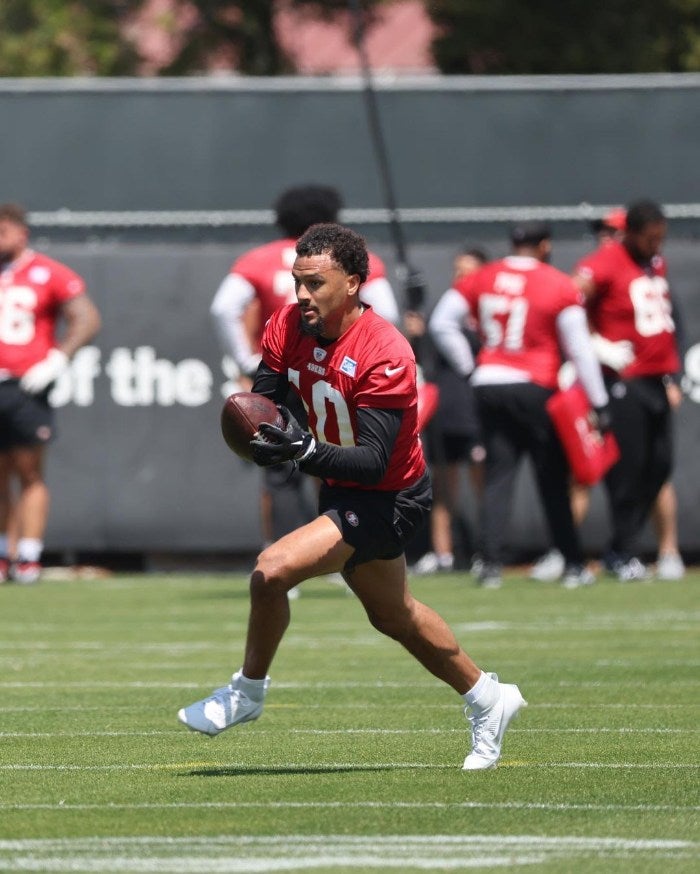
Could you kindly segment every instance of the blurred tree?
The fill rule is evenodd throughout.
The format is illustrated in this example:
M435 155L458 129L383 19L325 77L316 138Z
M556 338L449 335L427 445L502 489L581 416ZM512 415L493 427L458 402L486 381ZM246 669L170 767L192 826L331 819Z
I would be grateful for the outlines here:
M133 33L134 14L146 9L147 0L0 0L0 76L69 76L84 75L113 76L138 74L140 62L136 46L126 34ZM162 24L176 34L174 58L158 72L162 75L183 75L199 73L208 69L210 59L219 56L239 72L249 75L276 75L295 72L278 42L274 24L274 13L283 4L317 18L332 20L347 13L349 6L348 0L171 0L169 14L161 16ZM358 0L369 24L372 19L372 10L386 0ZM184 20L191 22L179 32L179 22Z
M169 65L161 70L162 75L180 75L205 70L207 59L218 53L223 54L239 72L249 75L275 75L294 73L292 62L285 55L278 41L274 25L274 14L283 4L278 0L197 0L173 0L174 4L193 6L198 11L197 22L189 29L181 49ZM311 17L333 20L348 13L349 0L283 0L288 8L307 12ZM360 0L360 6L366 12L367 23L371 22L373 9L386 0Z
M129 14L141 5L141 0L31 0L3 0L0 4L0 76L10 77L39 76L119 75L133 73L138 59L133 47L121 37L121 29Z
M194 23L188 28L181 41L181 47L169 64L160 70L161 75L184 75L201 72L207 68L207 60L218 54L226 58L230 65L242 73L250 75L278 75L292 72L289 62L277 42L273 25L274 0L242 0L236 3L229 0L173 0L173 7L193 6L197 12Z
M700 71L700 0L567 0L543 0L525 5L517 0L425 0L428 13L440 30L432 45L436 65L445 74L565 74Z

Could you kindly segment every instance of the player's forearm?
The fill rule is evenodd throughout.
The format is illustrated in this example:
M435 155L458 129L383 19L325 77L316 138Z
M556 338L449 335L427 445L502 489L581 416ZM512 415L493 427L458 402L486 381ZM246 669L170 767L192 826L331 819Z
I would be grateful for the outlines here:
M599 362L594 351L584 311L581 307L573 306L562 311L557 318L557 330L561 346L567 358L572 361L576 369L577 375L592 405L596 408L604 407L608 402L608 397L601 371Z
M220 285L210 307L210 314L222 348L231 355L242 373L246 375L254 373L260 360L260 355L254 351L244 321L244 314L255 298L254 288L248 281L238 274L229 274Z
M219 317L215 315L213 321L222 348L231 355L242 374L247 375L254 373L260 361L260 354L253 351L244 327L240 320L227 317Z
M380 482L386 471L388 460L383 458L374 447L365 446L359 447L343 447L327 443L317 443L315 453L311 459L300 464L300 468L304 472L318 477L346 481L368 486L375 485Z
M356 446L344 447L318 441L315 452L311 458L299 465L304 472L323 478L335 479L369 486L378 484L385 475L392 450L400 429L403 414L403 410L375 410L360 407L358 411L358 442Z
M63 313L66 323L65 331L58 348L70 359L81 348L91 341L100 330L101 322L99 311L92 301L86 296L81 296L72 300L64 306Z

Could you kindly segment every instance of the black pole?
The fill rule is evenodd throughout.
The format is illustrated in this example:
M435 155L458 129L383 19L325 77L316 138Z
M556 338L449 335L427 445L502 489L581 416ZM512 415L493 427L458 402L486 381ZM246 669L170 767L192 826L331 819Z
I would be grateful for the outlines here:
M385 205L389 215L389 224L395 250L400 278L404 286L404 293L408 308L412 310L421 310L425 300L425 283L421 274L409 262L404 230L399 217L386 144L383 133L375 88L364 38L364 18L360 0L349 0L349 4L353 28L353 41L358 52L364 86L363 93L370 134L373 145L383 192Z

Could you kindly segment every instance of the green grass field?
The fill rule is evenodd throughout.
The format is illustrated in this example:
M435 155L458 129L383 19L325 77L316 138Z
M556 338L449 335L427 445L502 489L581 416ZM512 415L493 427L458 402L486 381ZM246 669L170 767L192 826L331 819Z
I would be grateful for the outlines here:
M240 576L134 576L0 588L1 725L0 872L233 872L484 871L506 868L554 872L688 872L700 870L699 799L700 649L700 574L693 572L681 583L620 584L606 579L587 589L571 591L511 576L500 591L478 591L467 576L455 574L413 581L414 593L443 613L474 660L520 686L530 705L508 732L500 767L489 772L463 773L460 767L469 745L458 696L425 673L401 648L371 630L356 599L324 580L311 580L292 607L292 625L277 657L265 712L260 720L211 739L189 732L176 721L176 710L225 683L240 663L247 611L246 580Z

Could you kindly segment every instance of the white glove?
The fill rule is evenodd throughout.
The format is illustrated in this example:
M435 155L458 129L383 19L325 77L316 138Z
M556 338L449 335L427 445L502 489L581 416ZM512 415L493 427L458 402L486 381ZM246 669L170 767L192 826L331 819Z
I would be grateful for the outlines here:
M68 367L69 360L66 354L57 348L53 348L48 353L46 357L28 369L20 379L20 387L25 391L31 394L39 394L58 378Z
M596 355L600 363L618 372L623 370L632 363L635 359L633 344L629 341L625 340L617 341L611 341L595 333L591 335L592 344Z

